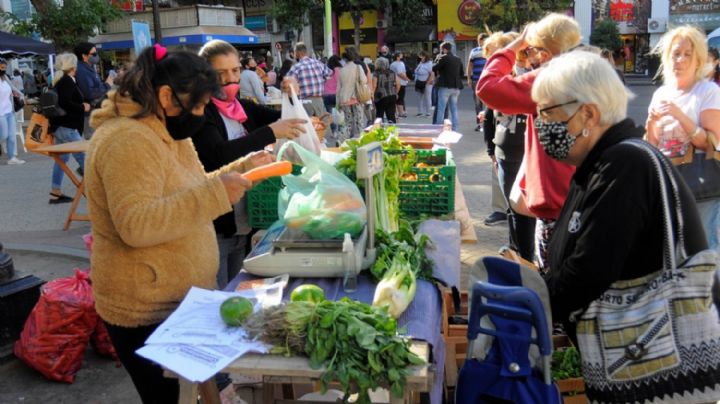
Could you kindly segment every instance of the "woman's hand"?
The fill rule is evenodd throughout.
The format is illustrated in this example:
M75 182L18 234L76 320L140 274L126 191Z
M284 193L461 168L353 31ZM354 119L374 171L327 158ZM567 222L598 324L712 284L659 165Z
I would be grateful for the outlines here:
M509 44L506 47L506 49L512 49L516 53L524 51L529 45L526 40L528 33L531 24L527 24L523 30L520 36L519 36Z
M260 167L276 161L276 159L274 155L268 152L263 150L264 151L259 151L248 154L243 165L244 171L246 172L254 168Z
M656 115L660 117L666 116L670 116L674 118L679 121L688 116L674 103L670 101L661 101L659 106L652 111L650 115Z
M276 138L281 138L294 139L306 132L305 128L306 120L297 118L291 118L277 121L269 126L272 130Z
M299 85L297 81L294 77L289 77L285 76L281 84L281 91L283 92L290 93L290 87L294 88L296 94L300 94L300 89Z
M237 203L244 195L246 191L252 187L252 182L246 179L239 173L232 172L230 173L220 175L220 178L225 188L230 203L233 204Z

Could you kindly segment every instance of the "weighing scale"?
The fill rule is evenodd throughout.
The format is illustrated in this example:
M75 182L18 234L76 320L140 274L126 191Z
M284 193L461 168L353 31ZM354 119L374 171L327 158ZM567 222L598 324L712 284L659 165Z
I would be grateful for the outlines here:
M322 240L314 240L298 229L289 229L281 219L272 225L257 245L244 260L244 269L251 274L267 277L288 274L293 277L342 277L344 273L342 244L344 239ZM374 142L357 149L357 178L365 180L365 198L367 209L367 217L371 218L359 236L353 239L355 259L357 272L370 267L375 262L376 254L374 243L375 235L374 216L374 198L372 182L373 176L382 173L384 168L384 161L381 143Z

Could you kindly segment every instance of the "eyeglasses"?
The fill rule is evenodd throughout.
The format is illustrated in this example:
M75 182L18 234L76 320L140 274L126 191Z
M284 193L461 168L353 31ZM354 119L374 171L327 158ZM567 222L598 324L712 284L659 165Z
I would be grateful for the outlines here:
M537 110L538 114L539 115L546 116L547 111L558 108L564 106L576 103L578 102L577 98L576 100L569 101L567 102L554 105L540 109Z
M537 54L542 51L549 52L545 49L546 48L529 46L523 50L523 53L528 57L537 55Z

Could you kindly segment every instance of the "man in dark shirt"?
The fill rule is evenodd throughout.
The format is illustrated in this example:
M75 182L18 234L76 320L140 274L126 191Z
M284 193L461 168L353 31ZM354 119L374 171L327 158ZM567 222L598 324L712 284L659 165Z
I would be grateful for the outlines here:
M457 104L460 91L463 87L462 76L463 78L463 70L462 61L451 53L452 48L452 44L444 41L441 45L441 55L433 67L433 70L438 78L437 82L438 92L438 96L437 107L435 112L437 122L441 122L443 118L446 106L449 106L452 125L452 130L457 131L458 127L458 117Z

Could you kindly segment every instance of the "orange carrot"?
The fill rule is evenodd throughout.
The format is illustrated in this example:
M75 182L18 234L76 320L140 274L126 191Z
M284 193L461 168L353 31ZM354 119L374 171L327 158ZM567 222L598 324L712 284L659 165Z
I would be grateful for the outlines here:
M243 174L243 177L253 182L263 180L271 177L280 176L291 174L292 170L292 164L287 161L278 161L280 162L275 162L259 167L253 169Z

